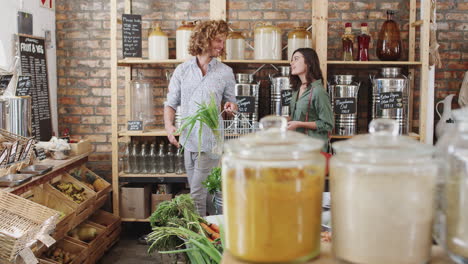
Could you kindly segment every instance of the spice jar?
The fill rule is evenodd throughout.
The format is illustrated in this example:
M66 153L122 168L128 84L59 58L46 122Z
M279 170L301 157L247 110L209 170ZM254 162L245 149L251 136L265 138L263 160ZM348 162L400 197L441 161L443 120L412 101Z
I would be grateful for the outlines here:
M463 108L452 111L455 121L455 127L444 133L440 140L437 143L438 155L446 166L445 169L445 178L441 177L442 186L441 190L441 194L439 201L440 209L437 219L440 221L438 226L439 240L448 252L449 256L457 263L468 263L468 164L468 108Z
M352 33L352 24L350 23L346 23L345 26L345 32L342 36L342 42L343 60L346 61L352 61L353 59L353 50L354 36Z
M225 145L225 154L222 160L222 180L224 221L226 230L226 248L233 256L246 261L264 263L283 263L305 261L318 255L320 250L321 212L321 203L324 184L325 158L319 153L324 142L287 129L287 122L284 117L268 116L259 121L263 131L229 141Z
M378 119L371 121L368 135L358 135L349 140L332 144L336 152L330 163L333 253L339 259L347 262L364 264L427 263L430 259L435 181L438 170L438 163L433 157L434 147L419 142L407 136L398 136L399 125L396 121L388 119Z

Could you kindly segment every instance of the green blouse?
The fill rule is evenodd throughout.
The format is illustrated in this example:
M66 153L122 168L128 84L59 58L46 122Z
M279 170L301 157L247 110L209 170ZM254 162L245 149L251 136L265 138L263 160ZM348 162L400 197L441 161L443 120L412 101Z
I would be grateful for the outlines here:
M309 112L308 122L315 122L317 127L316 130L308 129L308 135L325 141L325 144L322 150L326 152L328 149L328 134L332 132L334 121L330 100L328 95L322 84L322 80L318 80L311 83L306 89L299 99L298 97L299 89L293 92L290 107L291 121L300 121L304 122L306 119L306 113ZM304 133L306 129L300 126L296 131ZM310 109L308 109L309 97L312 92L312 97L310 105Z

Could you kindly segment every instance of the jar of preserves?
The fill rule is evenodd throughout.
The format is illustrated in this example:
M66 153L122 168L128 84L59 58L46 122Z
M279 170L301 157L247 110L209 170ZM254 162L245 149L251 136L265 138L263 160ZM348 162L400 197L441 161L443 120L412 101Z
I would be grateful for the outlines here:
M281 29L276 26L262 23L258 23L255 28L254 33L254 56L255 60L281 60L282 45L281 44Z
M301 48L312 48L312 34L308 31L307 31L305 27L296 27L294 30L288 33L288 48L287 52L288 56L286 59L291 60L293 52L298 49Z
M229 32L226 42L226 59L229 60L244 60L245 58L245 38L243 37L241 32Z
M160 24L156 24L149 35L148 42L148 49L149 59L152 60L167 60L168 58L168 37L161 29L159 25Z
M414 263L429 263L431 250L434 196L436 179L439 167L437 160L433 159L434 147L419 142L407 136L399 136L399 127L396 121L389 119L378 119L371 121L368 135L358 135L349 140L332 144L336 152L330 163L332 226L333 253L337 258L346 262L367 264Z
M455 119L455 126L444 133L441 138L437 143L438 155L443 161L445 171L444 172L445 177L441 177L442 186L438 203L439 204L437 218L438 221L437 230L439 241L447 251L449 256L457 263L468 263L468 164L468 108L456 109L452 113Z
M324 184L325 160L320 151L324 142L287 129L287 122L284 117L268 116L260 121L263 131L226 142L225 153L222 160L222 180L224 221L226 230L226 249L235 257L245 261L261 263L279 263L302 262L317 256L320 251L321 210L321 203Z
M188 50L190 41L190 37L195 27L195 23L182 21L182 25L177 28L176 33L176 59L179 60L186 60L190 58L191 56Z

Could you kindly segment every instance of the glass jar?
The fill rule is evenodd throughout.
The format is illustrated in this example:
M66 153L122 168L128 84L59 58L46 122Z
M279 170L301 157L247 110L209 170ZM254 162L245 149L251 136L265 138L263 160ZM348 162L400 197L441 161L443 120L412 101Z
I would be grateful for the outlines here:
M254 56L255 60L281 60L282 47L281 38L281 29L278 27L270 24L258 23L255 28L254 33Z
M131 92L130 96L131 100L131 121L142 121L144 130L149 124L155 122L155 115L153 114L154 102L154 91L150 81L144 79L142 74L138 73L136 78L131 82Z
M455 121L455 127L445 132L437 143L438 155L446 166L444 174L446 178L441 178L442 186L442 194L439 198L440 209L437 220L441 220L438 232L441 244L443 244L449 255L455 262L462 264L468 263L468 162L468 108L463 108L452 111Z
M354 36L352 32L352 24L350 23L346 23L345 26L345 32L342 36L342 42L343 60L346 61L352 61L353 59L353 50Z
M333 254L339 259L347 262L365 264L426 263L430 260L435 184L439 166L437 161L433 158L434 147L419 142L407 136L398 136L399 125L396 121L388 119L378 119L371 122L368 135L358 135L349 140L332 144L337 154L331 158L330 169Z
M399 28L398 24L393 20L394 11L388 10L387 13L387 20L384 22L378 35L378 39L376 49L376 54L379 59L383 61L394 61L398 60L401 56L402 46Z
M287 131L287 122L284 117L268 116L260 121L263 131L226 142L225 153L222 160L222 180L224 220L226 231L226 248L233 256L246 261L264 263L277 263L302 262L319 255L320 249L321 213L321 203L324 184L325 158L320 154L323 142L293 131Z

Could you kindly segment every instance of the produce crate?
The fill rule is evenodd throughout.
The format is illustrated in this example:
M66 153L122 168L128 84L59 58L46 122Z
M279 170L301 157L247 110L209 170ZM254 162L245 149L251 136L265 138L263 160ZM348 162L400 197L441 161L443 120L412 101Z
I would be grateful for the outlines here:
M108 250L119 240L122 228L120 224L107 238L108 241L106 250Z
M97 249L90 254L84 263L87 264L92 264L97 263L99 259L101 259L105 252L107 248L105 244L100 244Z
M31 158L33 153L34 141L32 141L30 146L28 152L20 156L18 161L10 164L0 166L0 177L8 174L15 173L25 167L31 164L33 159ZM0 129L0 136L4 139L12 143L18 141L21 145L25 148L28 142L32 138L27 138L22 136L11 133L4 129Z
M64 173L52 179L49 183L44 184L45 189L53 193L62 198L63 202L75 209L76 214L77 218L82 217L86 218L92 213L92 209L96 199L96 195L94 191L91 190L85 185L66 173ZM75 202L72 198L67 195L56 188L54 185L60 183L66 183L69 182L73 184L79 188L83 188L86 195L86 200L80 203Z
M91 141L88 139L86 139L76 143L70 143L71 151L72 155L79 155L83 154L92 150Z
M111 184L98 175L93 172L83 165L82 167L75 168L68 173L78 180L82 182L96 193L96 200L94 206L95 211L100 208L104 205L108 198L108 194L110 193L112 188ZM100 182L100 188L96 190L96 185L93 180L93 179Z
M71 224L76 216L75 211L72 207L63 202L63 198L40 187L36 187L20 195L21 196L36 203L43 205L56 211L59 213L59 219L56 225L55 230L52 236L54 239L58 240L62 239L65 235L71 228Z
M97 236L92 240L88 242L83 241L77 238L74 238L70 236L71 230L69 233L66 238L75 243L86 247L88 251L88 255L90 256L92 255L103 246L108 246L104 243L108 241L106 241L104 235L105 230L103 227L88 221L85 221L85 222L81 224L77 227L76 228L86 227L90 227L95 228L97 232Z
M89 219L92 222L104 227L105 231L104 236L108 237L112 233L121 226L121 221L120 217L116 216L113 214L102 210L98 210L97 212L92 215Z
M47 234L54 228L59 216L56 211L45 206L38 204L26 199L4 191L0 191L0 260L5 260L10 262L15 260L20 251L33 245L42 235Z
M52 246L50 250L54 250L54 248L61 248L65 251L75 255L75 256L70 263L71 264L80 264L84 262L88 259L89 255L86 247L82 245L80 245L68 239L64 239L60 241L59 241L53 246ZM41 263L52 264L50 263L56 264L60 264L63 262L56 261L52 259L47 256L49 254L45 253L39 258L39 262Z

